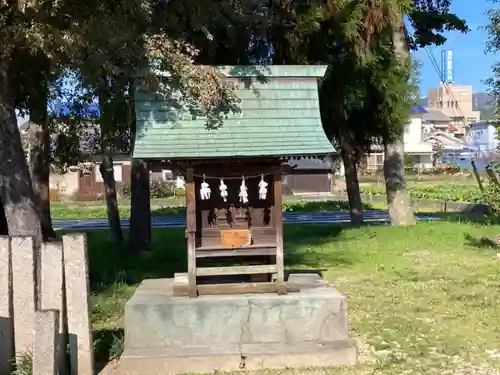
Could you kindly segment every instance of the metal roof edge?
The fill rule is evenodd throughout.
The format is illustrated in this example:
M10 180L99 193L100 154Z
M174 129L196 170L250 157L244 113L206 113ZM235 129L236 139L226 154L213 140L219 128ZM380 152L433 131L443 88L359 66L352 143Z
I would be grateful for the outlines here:
M324 76L327 69L327 65L238 65L234 66L217 66L216 68L227 77L233 78L242 77L263 77L272 78L293 77L297 78L302 77L313 77L320 78Z
M264 77L268 78L293 77L297 78L302 77L314 77L319 78L324 77L327 69L327 65L235 65L233 66L214 66L220 73L229 78L248 77ZM152 72L157 76L166 78L171 77L171 74L167 71L152 69ZM201 67L208 67L210 66L198 65Z

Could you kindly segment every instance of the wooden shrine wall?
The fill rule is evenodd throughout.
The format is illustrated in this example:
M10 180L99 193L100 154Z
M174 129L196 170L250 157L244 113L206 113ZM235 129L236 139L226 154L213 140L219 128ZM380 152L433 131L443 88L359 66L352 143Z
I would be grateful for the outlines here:
M206 181L211 187L211 196L209 200L201 200L200 195L200 190L203 179L198 168L195 172L196 205L197 239L196 247L221 245L220 231L226 229L244 229L251 228L253 244L272 244L276 242L276 234L273 217L274 201L273 174L264 175L264 180L268 183L266 200L259 199L259 184L261 177L256 177L254 173L251 178L246 178L245 183L248 194L248 203L240 203L239 197L241 178L224 179L228 194L227 202L223 201L220 192L220 179L207 178L214 175L206 172ZM233 177L234 173L226 177ZM216 176L221 176L220 171Z

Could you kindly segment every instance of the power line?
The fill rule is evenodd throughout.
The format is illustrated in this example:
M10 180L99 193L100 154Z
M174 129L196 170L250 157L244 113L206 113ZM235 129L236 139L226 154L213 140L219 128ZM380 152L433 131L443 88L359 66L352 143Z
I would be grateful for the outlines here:
M455 109L458 113L458 117L463 118L463 126L468 126L466 119L463 112L460 107L460 105L455 96L452 90L447 82L442 80L444 74L432 53L431 53L427 47L423 47L436 72L440 81L445 88L445 89L448 94L452 99L455 104L455 106L452 105L451 110L456 114ZM484 156L484 152L482 151L481 146L473 134L471 137L478 151L478 154Z

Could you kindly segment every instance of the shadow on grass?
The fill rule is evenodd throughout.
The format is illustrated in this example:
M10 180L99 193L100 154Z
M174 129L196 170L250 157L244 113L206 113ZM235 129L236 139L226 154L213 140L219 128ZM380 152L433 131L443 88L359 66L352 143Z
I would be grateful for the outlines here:
M339 254L332 252L318 251L322 246L337 240L340 235L348 226L343 225L320 224L316 225L288 225L284 227L284 262L287 267L301 269L309 269L326 268L334 262L336 263L349 264L349 259L344 259L338 256Z
M500 224L500 218L486 214L470 212L465 211L463 212L428 212L419 214L420 217L428 217L439 218L442 220L450 222L473 223L486 224L495 225Z
M184 228L169 228L167 229L157 229L153 231L152 242L153 251L142 253L129 253L111 242L108 230L92 230L87 233L87 237L89 253L89 267L91 290L97 293L119 283L130 285L135 285L148 278L165 278L172 277L175 272L185 272L187 265L185 232Z
M158 228L153 231L152 240L152 251L140 253L129 253L111 242L108 230L92 230L87 232L91 289L93 293L98 293L120 284L128 286L135 285L148 278L171 278L176 272L187 272L187 254L185 234L184 228ZM322 268L333 265L350 264L350 258L342 251L341 247L335 246L336 251L331 251L331 244L338 241L342 232L350 228L350 224L341 224L337 225L329 224L296 224L284 226L285 265L290 268ZM386 225L381 223L367 224L373 226Z
M93 301L93 321L98 329L94 333L94 347L96 362L107 361L120 354L123 347L123 331L118 329L125 304L135 290L135 286L145 279L173 277L175 272L186 272L187 265L185 232L183 228L163 228L153 230L152 245L153 251L145 253L127 253L111 243L108 230L92 230L87 232L91 289ZM350 266L361 260L357 253L350 251L348 246L331 246L336 242L341 244L343 232L349 229L349 225L318 224L314 225L302 225L287 225L284 230L285 254L285 264L289 273L306 272L316 273L333 266Z
M148 278L168 278L179 272L186 272L187 267L186 244L184 228L164 228L154 230L152 238L153 251L144 253L128 253L112 243L107 230L92 230L87 233L91 288L94 293L98 293L117 284L135 285ZM321 225L287 225L284 230L285 250L285 264L290 267L311 268L317 268L329 264L333 261L343 263L342 256L336 253L330 256L326 251L318 255L317 248L334 241L348 225L341 225L325 224Z
M468 245L473 247L480 248L489 248L487 249L496 248L496 249L500 248L500 237L476 237L469 235L471 234L465 234L465 239Z

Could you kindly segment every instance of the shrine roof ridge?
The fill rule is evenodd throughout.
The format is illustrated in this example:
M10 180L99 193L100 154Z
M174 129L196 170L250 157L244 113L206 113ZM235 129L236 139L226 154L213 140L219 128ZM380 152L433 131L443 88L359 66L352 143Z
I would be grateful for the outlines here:
M220 73L229 78L259 77L274 78L282 77L299 78L303 78L307 77L314 78L319 78L324 77L327 69L327 65L236 65L212 66L200 65L200 67L212 67L217 69ZM156 75L166 77L170 77L170 73L165 71L153 70Z

